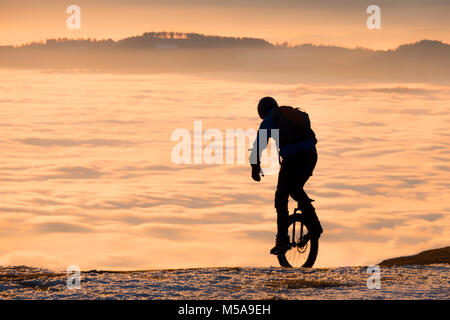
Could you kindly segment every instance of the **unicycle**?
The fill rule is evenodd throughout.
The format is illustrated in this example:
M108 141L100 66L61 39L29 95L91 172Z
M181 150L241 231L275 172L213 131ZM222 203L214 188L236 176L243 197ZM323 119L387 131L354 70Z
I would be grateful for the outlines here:
M318 239L310 237L307 226L303 223L304 217L299 208L296 208L293 214L288 217L288 233L290 241L287 251L284 252L277 255L279 263L282 267L291 268L298 268L302 267L307 268L311 268L314 264L318 254Z

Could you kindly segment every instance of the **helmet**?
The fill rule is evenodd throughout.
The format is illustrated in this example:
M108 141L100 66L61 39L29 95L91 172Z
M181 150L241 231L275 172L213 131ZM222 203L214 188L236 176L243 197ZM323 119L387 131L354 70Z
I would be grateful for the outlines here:
M261 119L264 119L267 115L268 112L273 108L278 108L278 105L275 99L271 97L265 97L261 99L258 104L258 113Z

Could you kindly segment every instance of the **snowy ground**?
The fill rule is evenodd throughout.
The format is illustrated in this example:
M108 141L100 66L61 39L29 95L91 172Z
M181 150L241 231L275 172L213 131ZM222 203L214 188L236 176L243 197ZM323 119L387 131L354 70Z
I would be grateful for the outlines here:
M293 270L277 268L213 268L158 270L118 272L95 271L81 272L81 289L69 289L66 285L67 277L66 273L57 273L47 270L22 266L14 267L0 267L0 299L450 299L450 264L423 266L408 266L381 268L381 289L367 289L367 267L347 267L324 269L313 269Z

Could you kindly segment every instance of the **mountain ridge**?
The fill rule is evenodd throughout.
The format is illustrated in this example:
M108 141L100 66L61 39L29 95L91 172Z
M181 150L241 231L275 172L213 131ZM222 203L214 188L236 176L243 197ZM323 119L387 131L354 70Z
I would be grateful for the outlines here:
M402 44L395 48L386 50L365 48L357 46L352 48L334 45L317 44L307 43L296 44L282 43L272 43L262 38L208 35L196 33L166 32L146 32L141 35L126 37L118 40L108 39L80 38L76 39L68 38L50 38L44 41L27 43L15 46L0 46L0 48L10 48L14 49L37 48L74 47L87 47L133 49L139 48L144 49L187 48L236 48L240 47L297 49L302 48L328 48L341 49L355 51L388 52L406 51L418 48L423 48L427 50L434 49L449 49L450 45L442 41L438 40L423 39L415 42Z
M304 44L294 46L287 44L273 44L258 38L209 36L193 33L161 33L149 32L135 37L129 37L115 41L111 39L98 40L94 39L50 39L43 42L36 42L16 47L0 47L0 68L39 69L53 70L145 74L176 73L202 74L223 79L240 79L246 81L265 81L287 83L312 82L369 82L380 81L401 82L405 81L450 84L450 45L438 40L422 40L414 43L402 45L395 49L385 50L375 50L364 48L346 48L337 46Z

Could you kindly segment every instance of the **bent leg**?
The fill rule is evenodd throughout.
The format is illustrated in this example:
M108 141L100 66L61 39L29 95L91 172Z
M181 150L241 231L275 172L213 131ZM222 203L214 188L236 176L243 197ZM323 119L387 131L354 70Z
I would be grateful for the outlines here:
M317 160L317 154L305 154L304 157L290 164L293 167L289 169L290 173L293 177L292 182L289 186L289 193L292 198L297 201L304 217L304 221L312 235L319 237L323 231L312 202L304 190L304 186L311 175Z
M312 175L317 162L317 152L314 150L305 150L298 153L287 159L287 165L290 177L291 177L289 187L289 193L294 200L298 202L300 208L308 208L311 204L311 200L308 196L304 190L304 185Z
M322 227L318 218L314 207L312 204L311 200L307 195L303 188L306 181L308 180L309 176L307 177L303 177L297 181L299 182L297 186L292 189L290 193L291 197L299 203L299 207L303 214L304 218L304 222L308 228L310 234L318 238L323 231Z
M277 214L277 234L279 237L286 236L288 229L288 218L289 214L288 207L289 189L290 181L288 172L286 164L283 162L281 166L278 178L277 189L275 193L275 206Z
M284 252L288 249L289 240L288 233L288 218L289 214L288 209L289 187L288 189L289 181L289 177L286 165L282 163L279 174L278 179L277 189L275 193L275 206L277 214L277 229L276 242L275 246L270 251L271 254L277 255Z
M311 201L311 200L304 190L304 186L308 179L309 179L310 175L306 174L301 174L301 173L296 176L294 181L293 182L290 186L289 191L290 196L297 202L300 209L307 208L308 206L312 206Z

